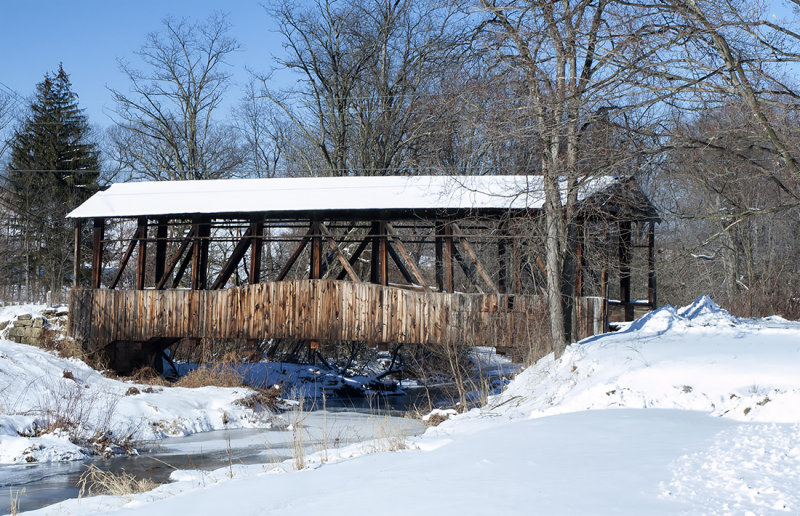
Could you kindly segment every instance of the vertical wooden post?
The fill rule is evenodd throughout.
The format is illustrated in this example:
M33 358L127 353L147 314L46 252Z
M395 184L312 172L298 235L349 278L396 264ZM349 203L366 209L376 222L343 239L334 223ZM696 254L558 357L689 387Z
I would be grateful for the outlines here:
M499 264L498 279L498 293L505 294L507 290L507 255L506 251L507 237L507 227L505 221L501 221L499 227L499 233L500 235L497 243L498 249L498 260Z
M192 279L191 284L193 290L202 290L206 288L207 284L208 255L210 234L210 220L197 218L193 220L194 232L194 237L192 255Z
M154 285L158 284L162 278L166 269L167 253L168 224L168 220L164 218L159 218L157 222L155 261L155 278Z
M256 284L260 282L260 273L263 249L263 243L264 225L261 219L255 221L251 221L251 243L250 256L249 279L249 284Z
M435 260L435 279L437 287L439 291L444 291L444 277L443 254L443 239L441 235L443 230L443 225L437 220L434 225Z
M145 277L147 253L147 217L139 217L137 220L137 230L138 246L137 259L136 280L136 284L135 288L138 290L143 290L145 285Z
M82 267L81 259L81 247L82 219L75 219L74 224L74 239L73 262L73 287L75 288L79 287L81 283L80 279ZM7 297L3 298L7 300Z
M454 267L453 258L454 254L453 231L451 223L447 222L444 227L444 246L443 255L444 277L444 292L454 292Z
M320 222L319 220L313 220L311 223L311 247L309 273L309 279L321 279L322 246L322 238Z
M618 223L619 229L619 265L620 299L623 304L625 315L625 321L631 321L634 317L634 308L631 302L631 270L632 232L632 225L630 221L623 221Z
M379 227L380 231L379 246L379 252L381 265L380 270L380 284L385 286L388 285L388 254L387 227L385 221L381 221Z
M512 288L514 294L521 294L522 288L521 277L522 279L522 268L521 245L520 232L518 223L514 223L512 231L513 234L511 263L512 271Z
M371 278L371 282L386 286L388 283L388 263L387 232L386 223L383 221L372 221L372 235Z
M609 295L608 288L608 265L609 261L607 244L609 231L607 222L603 221L604 226L603 231L603 247L602 266L600 276L600 288L602 297L607 300Z
M655 221L650 221L648 229L648 302L650 305L651 309L655 309L657 304L657 282L655 268L655 241L654 237L655 231Z
M103 218L95 218L93 221L93 248L92 271L92 275L90 288L95 289L99 289L101 285L103 264L102 262L103 256L103 250L104 230L105 222Z
M575 293L576 297L581 297L584 295L583 290L583 281L584 249L585 235L584 220L580 218L577 222L577 239L575 272L576 284L576 288Z
M208 263L210 243L211 223L207 218L200 226L201 234L200 249L201 247L199 276L200 278L200 289L207 289Z

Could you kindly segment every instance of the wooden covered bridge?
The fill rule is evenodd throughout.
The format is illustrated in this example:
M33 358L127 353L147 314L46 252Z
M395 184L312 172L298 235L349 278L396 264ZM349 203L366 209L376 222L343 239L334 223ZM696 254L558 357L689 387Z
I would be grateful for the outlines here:
M331 177L123 183L93 196L68 216L75 219L75 285L70 298L70 334L89 351L105 353L116 370L127 371L182 339L239 339L253 343L267 339L294 339L315 348L322 342L362 342L368 345L409 344L448 346L480 343L507 349L531 346L547 315L541 293L543 265L536 249L543 196L539 176L415 176L411 177ZM631 318L636 307L655 306L653 235L657 215L634 182L601 176L581 185L582 206L576 268L577 336L582 337L606 330L609 318L609 284L616 278L621 318ZM647 248L643 261L647 288L647 302L632 302L635 248ZM85 250L91 250L91 271L83 271Z

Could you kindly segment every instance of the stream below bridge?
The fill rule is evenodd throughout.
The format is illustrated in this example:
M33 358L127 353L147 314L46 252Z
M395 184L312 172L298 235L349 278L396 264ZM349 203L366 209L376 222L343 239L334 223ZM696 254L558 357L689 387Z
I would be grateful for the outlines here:
M82 461L0 465L0 513L5 513L12 494L24 491L19 497L19 511L28 511L79 496L78 480L88 464L94 464L106 471L125 472L140 478L149 478L158 484L167 483L173 470L196 469L211 471L232 464L267 464L281 462L295 457L294 432L284 424L268 429L237 429L206 432L183 437L167 438L141 446L139 456L118 456L106 459L98 458ZM331 449L386 436L409 436L421 434L426 429L418 419L406 416L408 410L431 394L422 389L416 389L403 396L391 396L357 399L329 399L325 410L315 410L303 414L304 444L305 454L321 451L327 445ZM283 423L291 424L292 414L287 412L282 418Z

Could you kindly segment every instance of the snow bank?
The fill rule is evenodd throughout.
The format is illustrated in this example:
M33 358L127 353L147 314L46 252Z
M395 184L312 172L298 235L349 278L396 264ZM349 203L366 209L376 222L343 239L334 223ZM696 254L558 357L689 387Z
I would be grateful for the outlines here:
M800 419L800 324L774 317L762 319L741 319L732 316L705 296L685 308L663 307L636 320L624 331L591 337L569 347L557 361L550 354L519 375L501 395L491 398L487 406L470 412L464 419L478 418L486 414L507 418L535 418L576 411L616 408L654 408L696 410L741 421L798 423ZM463 421L443 425L462 425Z
M193 389L170 387L152 387L107 378L81 361L61 358L41 349L0 339L0 463L10 463L80 459L90 453L90 445L99 453L119 452L118 444L225 428L269 426L268 418L234 402L252 393L250 389L208 387Z

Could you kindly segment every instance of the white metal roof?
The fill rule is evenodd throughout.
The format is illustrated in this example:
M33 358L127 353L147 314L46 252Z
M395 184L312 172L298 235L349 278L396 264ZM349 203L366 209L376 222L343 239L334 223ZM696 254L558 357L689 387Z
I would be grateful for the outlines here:
M69 218L123 217L192 214L358 210L407 210L500 209L541 208L544 200L541 176L350 176L346 177L323 177L144 182L118 183L94 195L69 214ZM587 181L581 188L581 198L612 184L616 178L605 176Z

